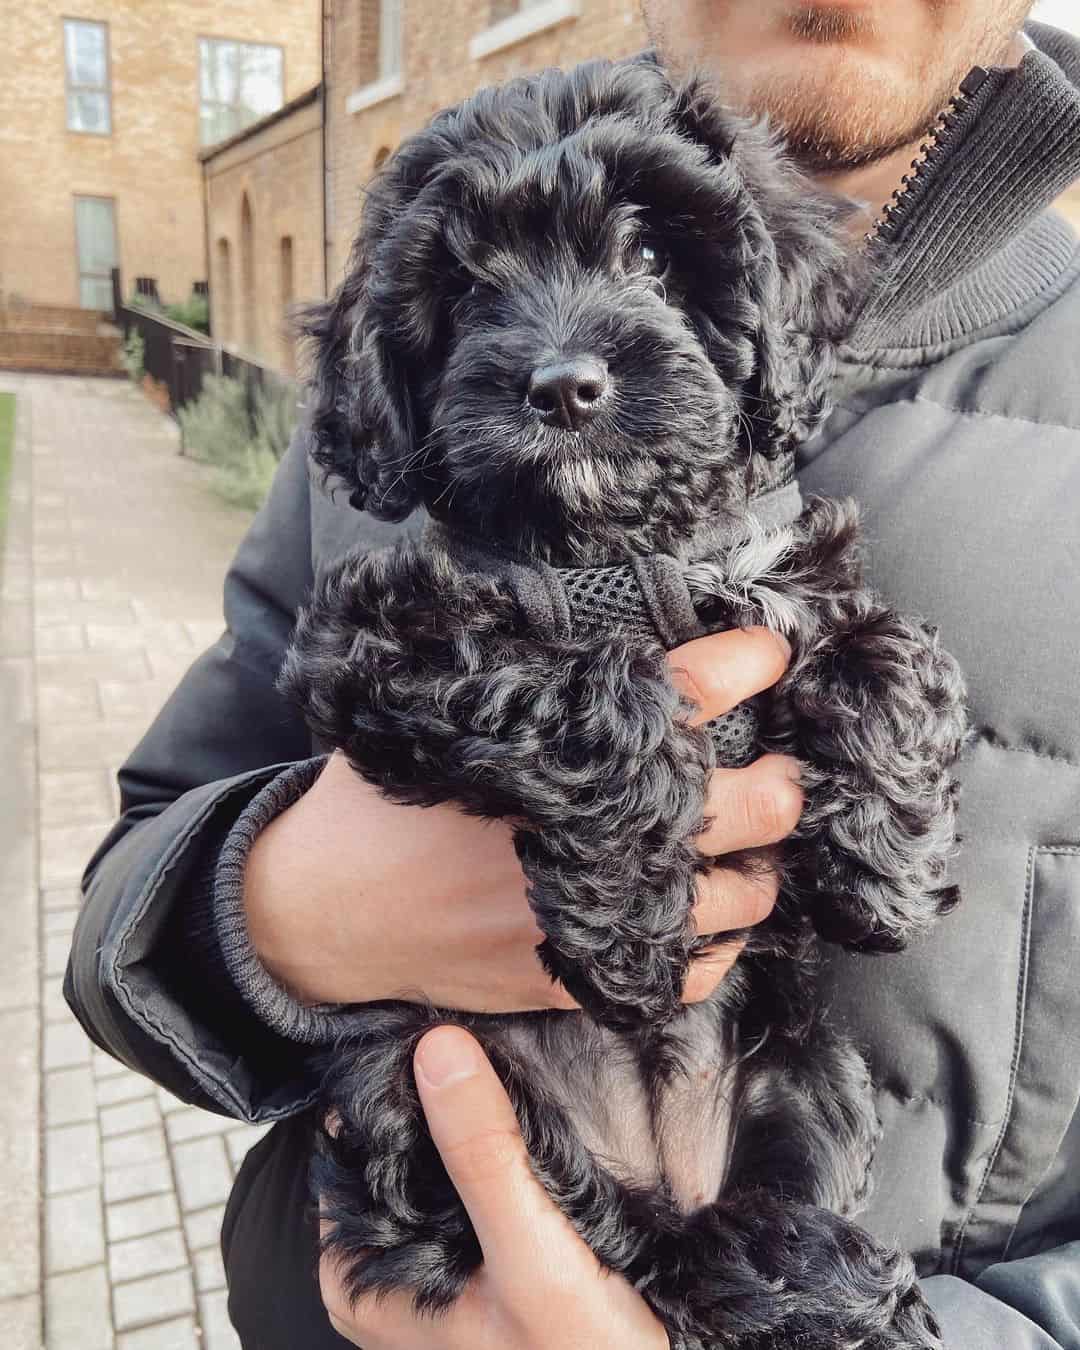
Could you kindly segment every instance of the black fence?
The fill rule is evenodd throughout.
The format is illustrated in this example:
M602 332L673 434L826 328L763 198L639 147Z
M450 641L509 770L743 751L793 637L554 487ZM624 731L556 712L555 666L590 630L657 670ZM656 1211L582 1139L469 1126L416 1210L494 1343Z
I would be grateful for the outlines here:
M113 320L122 329L125 345L132 332L137 332L143 342L143 370L167 389L171 413L199 397L206 375L223 375L241 380L245 386L249 415L254 416L257 392L275 393L294 386L284 376L226 350L199 331L176 322L155 309L126 305L123 299L119 269L113 269ZM138 295L156 299L156 284L152 278L139 278Z

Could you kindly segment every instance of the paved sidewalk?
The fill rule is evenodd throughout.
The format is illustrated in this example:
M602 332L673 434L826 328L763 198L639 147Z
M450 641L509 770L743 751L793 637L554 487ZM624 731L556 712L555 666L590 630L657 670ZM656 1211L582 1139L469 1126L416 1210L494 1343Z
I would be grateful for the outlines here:
M0 374L0 390L16 393L16 438L7 555L0 570L0 1079L0 1171L5 1217L0 1233L0 1344L7 1350L229 1350L239 1344L228 1323L217 1239L224 1201L241 1158L261 1132L183 1105L92 1048L62 1003L61 984L83 865L115 815L114 771L195 655L220 634L221 577L247 521L211 497L197 468L177 455L177 431L125 381Z

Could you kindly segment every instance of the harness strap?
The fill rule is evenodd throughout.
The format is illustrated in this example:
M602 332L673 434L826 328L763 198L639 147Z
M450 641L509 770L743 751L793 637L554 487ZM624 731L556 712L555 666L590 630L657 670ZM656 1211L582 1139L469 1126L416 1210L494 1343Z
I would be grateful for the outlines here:
M448 553L461 568L499 577L515 597L525 628L539 636L564 640L594 640L623 635L659 642L666 651L707 633L696 613L684 576L686 564L720 554L736 537L728 525L706 525L688 541L680 559L668 554L652 554L611 565L580 568L556 567L501 552L442 523L429 520L424 537ZM804 506L794 472L793 456L785 455L774 461L759 461L753 492L747 503L747 515L762 528L773 531L797 520ZM739 768L757 756L759 717L754 699L708 724L720 765Z

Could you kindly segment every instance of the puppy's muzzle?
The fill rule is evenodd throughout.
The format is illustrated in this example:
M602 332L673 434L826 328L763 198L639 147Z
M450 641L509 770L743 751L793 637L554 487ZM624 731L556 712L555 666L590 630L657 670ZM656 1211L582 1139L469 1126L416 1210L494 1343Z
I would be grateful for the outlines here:
M605 363L592 357L577 357L538 368L532 374L528 387L527 402L545 424L576 432L592 420L608 398L610 391L610 377Z

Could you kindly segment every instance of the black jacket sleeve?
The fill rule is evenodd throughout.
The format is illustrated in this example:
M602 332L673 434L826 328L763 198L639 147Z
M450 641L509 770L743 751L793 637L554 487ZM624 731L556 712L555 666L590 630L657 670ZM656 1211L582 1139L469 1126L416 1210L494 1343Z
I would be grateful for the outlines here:
M119 773L122 815L89 864L83 880L84 898L65 979L64 995L93 1042L188 1101L253 1120L283 1116L303 1106L310 1097L307 1050L270 1030L204 959L213 942L200 945L196 935L210 926L210 898L218 854L231 828L251 800L283 767L312 755L311 739L299 715L273 687L298 608L312 585L310 495L303 437L298 435L280 467L269 498L238 550L225 582L225 630L219 641L197 660Z
M923 1291L938 1317L947 1350L1055 1350L1076 1350L1080 1345L1080 1242L1075 1242L1028 1258L989 1266L973 1284L951 1276L932 1276L922 1282Z

